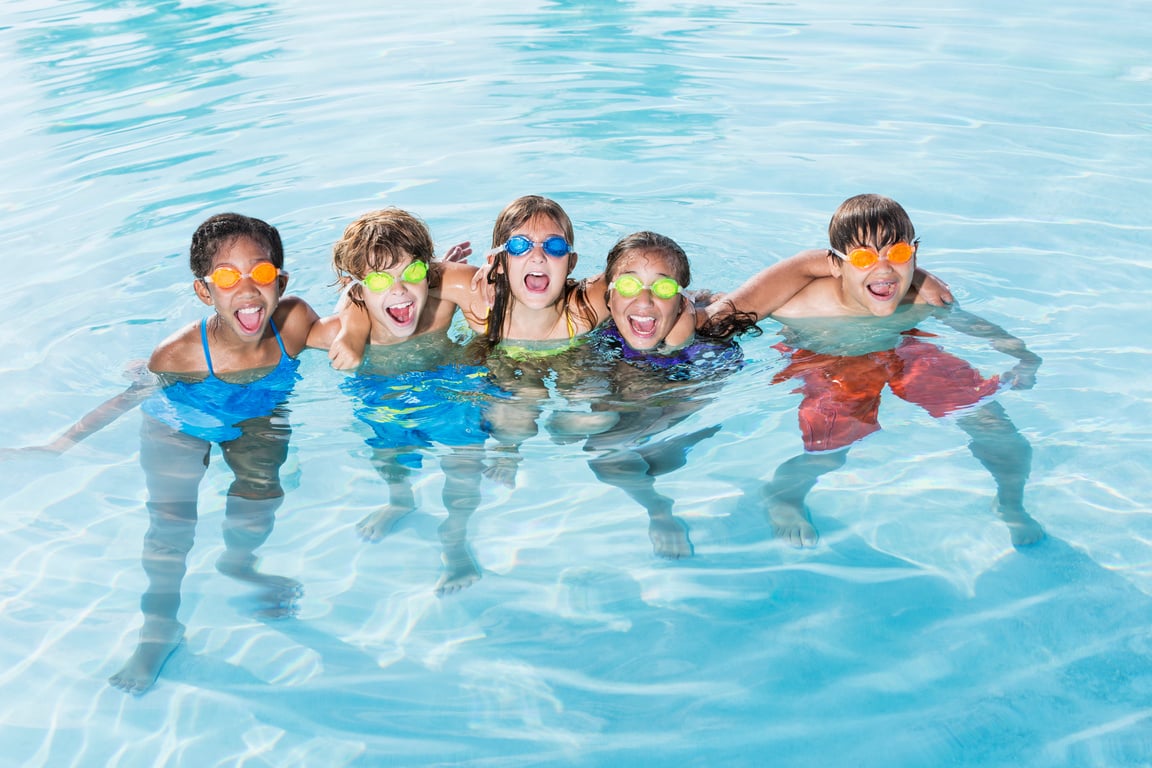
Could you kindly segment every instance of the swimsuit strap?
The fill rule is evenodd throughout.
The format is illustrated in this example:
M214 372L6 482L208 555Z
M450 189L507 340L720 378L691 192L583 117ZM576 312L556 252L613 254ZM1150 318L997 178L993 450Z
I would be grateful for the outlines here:
M204 317L201 323L201 339L206 362L208 367L209 377L213 378L217 378L215 374L211 359L207 335L207 324L208 318ZM285 347L278 330L273 320L269 317L269 323L281 352L281 361L288 356Z
M269 316L269 323L281 352L281 358L287 356L287 353L278 330L272 318Z
M566 307L565 310L565 318L569 341L574 340L576 333L576 329L570 313Z
M204 354L208 369L209 377L215 378L215 375L211 360L207 334L207 325L208 317L202 319L200 332Z

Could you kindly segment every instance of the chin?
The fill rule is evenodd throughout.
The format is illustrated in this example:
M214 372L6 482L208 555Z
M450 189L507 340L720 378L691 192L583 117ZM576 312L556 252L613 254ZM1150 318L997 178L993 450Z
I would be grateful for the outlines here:
M660 340L653 338L634 338L621 334L628 346L637 351L651 351L659 346Z

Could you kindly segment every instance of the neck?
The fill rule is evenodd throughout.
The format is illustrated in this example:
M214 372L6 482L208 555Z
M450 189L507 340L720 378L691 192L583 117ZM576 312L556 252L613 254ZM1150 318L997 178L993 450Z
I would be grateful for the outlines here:
M504 338L523 341L567 338L568 334L567 325L564 320L566 314L564 304L558 303L539 309L532 309L519 304L514 304L505 327Z

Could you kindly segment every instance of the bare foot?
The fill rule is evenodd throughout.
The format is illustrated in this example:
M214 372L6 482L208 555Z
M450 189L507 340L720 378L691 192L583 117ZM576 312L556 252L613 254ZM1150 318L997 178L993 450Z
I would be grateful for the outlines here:
M357 532L362 539L369 542L377 542L384 538L402 518L412 510L388 505L362 519L357 525Z
M510 489L515 488L517 470L520 459L519 454L509 456L497 456L491 459L482 472L485 477Z
M471 555L466 549L462 549L450 555L445 553L442 558L444 565L444 569L435 586L435 594L440 597L460 591L478 581L481 577L480 569Z
M814 547L818 542L819 534L809 520L805 510L790 504L774 501L769 504L769 516L773 531L775 537L786 541L794 547L801 548Z
M141 630L141 639L132 655L122 668L109 678L109 684L118 689L133 695L143 694L153 686L164 664L182 641L185 629L178 622L165 630L160 630L155 626L146 625Z
M222 573L240 581L254 585L260 588L254 596L256 615L266 618L280 618L293 616L298 613L298 600L303 594L303 585L298 581L289 577L262 573L253 568L250 559L246 558L247 562L239 564L230 562L228 555L223 555L217 562L217 570Z
M1041 525L1020 507L1001 505L998 498L994 503L995 511L1008 527L1013 546L1017 548L1034 544L1040 541L1045 537L1045 533Z
M688 536L687 528L682 521L670 513L665 515L661 514L650 515L649 536L653 546L654 554L660 557L670 559L678 559L691 557L693 553L693 548Z

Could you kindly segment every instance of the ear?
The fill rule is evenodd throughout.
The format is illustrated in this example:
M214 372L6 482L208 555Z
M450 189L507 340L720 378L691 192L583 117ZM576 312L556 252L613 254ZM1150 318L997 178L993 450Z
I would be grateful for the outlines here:
M568 265L567 272L570 275L574 270L578 260L578 255L576 252L572 252L569 256L569 261Z
M206 305L212 306L214 302L207 284L201 279L196 279L193 285L194 291L199 299Z
M289 274L285 272L278 276L279 294L280 298L283 296L289 281Z
M840 258L829 251L828 255L829 263L829 270L832 277L837 279L841 278L843 271L843 264Z

